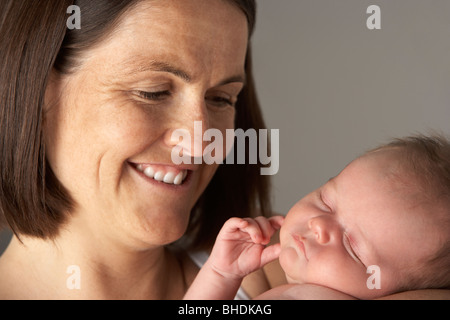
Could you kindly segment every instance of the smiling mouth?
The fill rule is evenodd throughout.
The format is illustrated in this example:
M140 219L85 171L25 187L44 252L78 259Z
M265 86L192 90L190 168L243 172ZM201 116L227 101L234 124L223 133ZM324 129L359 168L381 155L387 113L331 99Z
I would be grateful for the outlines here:
M136 170L144 175L148 178L152 179L158 182L164 183L170 185L174 185L178 186L183 184L187 179L190 170L181 170L173 167L169 167L160 165L140 164L133 164L133 166Z

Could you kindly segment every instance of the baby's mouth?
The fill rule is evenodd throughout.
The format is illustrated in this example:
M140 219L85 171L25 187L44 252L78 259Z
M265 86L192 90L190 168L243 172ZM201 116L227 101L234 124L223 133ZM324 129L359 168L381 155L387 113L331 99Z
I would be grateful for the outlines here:
M309 261L309 260L306 254L306 250L304 242L304 238L298 235L295 234L291 236L293 237L295 243L300 250L303 254L306 260Z

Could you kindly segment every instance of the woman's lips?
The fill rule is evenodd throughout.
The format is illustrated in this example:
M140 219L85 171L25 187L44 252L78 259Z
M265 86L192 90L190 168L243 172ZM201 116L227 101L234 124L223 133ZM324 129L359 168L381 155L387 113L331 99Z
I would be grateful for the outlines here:
M293 238L296 245L300 250L303 254L306 260L308 261L308 258L306 254L306 251L304 243L302 239L304 239L304 238L298 235L295 234L291 236Z

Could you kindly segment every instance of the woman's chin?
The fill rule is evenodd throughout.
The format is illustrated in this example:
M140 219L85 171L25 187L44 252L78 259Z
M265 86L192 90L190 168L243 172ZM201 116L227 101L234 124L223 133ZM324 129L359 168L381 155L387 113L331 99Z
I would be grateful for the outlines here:
M185 233L187 229L189 221L189 214L183 215L175 213L169 213L162 218L158 219L147 220L131 230L130 231L131 236L140 242L145 247L161 246L168 245L181 239ZM173 217L173 219L167 218L169 217Z

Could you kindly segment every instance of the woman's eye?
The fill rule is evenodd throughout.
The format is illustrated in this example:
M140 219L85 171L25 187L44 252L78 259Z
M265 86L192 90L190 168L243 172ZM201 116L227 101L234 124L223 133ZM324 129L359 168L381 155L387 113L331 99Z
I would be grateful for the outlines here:
M157 101L162 101L166 98L171 96L171 92L168 90L164 91L152 92L143 91L139 91L137 92L138 96L146 100L154 101L159 102ZM213 96L209 97L206 97L207 102L211 105L215 106L216 107L221 107L234 106L234 103L231 98L228 98L220 96Z
M215 96L213 97L207 97L206 99L208 102L210 104L217 107L223 107L234 106L234 102L231 99L219 96Z
M170 91L166 90L166 91L153 92L139 91L138 94L141 98L152 101L159 101L163 100L171 95Z

